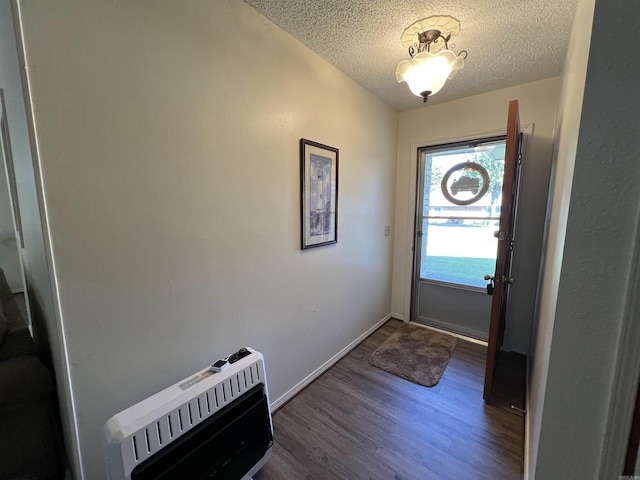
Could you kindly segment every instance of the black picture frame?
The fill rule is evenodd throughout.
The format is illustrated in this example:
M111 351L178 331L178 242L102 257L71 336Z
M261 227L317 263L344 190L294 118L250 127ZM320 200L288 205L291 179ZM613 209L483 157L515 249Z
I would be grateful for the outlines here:
M338 236L338 181L339 149L306 139L300 138L301 208L301 249L306 249L329 245L337 243Z

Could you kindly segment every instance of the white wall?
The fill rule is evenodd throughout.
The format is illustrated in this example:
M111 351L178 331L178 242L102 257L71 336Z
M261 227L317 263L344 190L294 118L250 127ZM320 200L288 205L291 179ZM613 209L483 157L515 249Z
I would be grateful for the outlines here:
M43 238L41 219L29 135L21 77L21 69L19 61L10 0L0 0L0 88L4 88L18 196L24 237L25 249L20 251L25 267L25 273L30 292L36 296L30 300L37 302L37 310L53 318L53 311L47 263ZM44 342L48 336L43 332ZM42 328L47 328L45 322Z
M9 186L4 165L2 163L2 152L0 154L0 266L3 270L10 288L15 292L24 290L18 250L9 193ZM11 135L15 129L12 130L13 125L18 119L14 121L11 114L15 112L15 104L8 101L14 93L17 84L19 88L19 76L15 79L11 74L11 60L15 59L15 41L12 36L13 30L11 11L9 2L4 0L0 4L0 87L5 91L5 99L7 109L6 113ZM3 149L3 145L0 145L0 153Z
M619 465L626 445L625 435L608 438L615 399L612 395L619 374L620 346L624 341L622 331L638 321L630 313L630 305L637 305L637 293L630 289L633 259L637 261L640 164L638 160L636 139L640 126L637 110L640 100L636 85L640 70L640 58L634 53L609 48L591 33L616 30L616 42L636 47L640 42L640 32L637 27L640 16L640 4L631 0L616 2L584 0L579 7L565 69L559 133L554 159L557 169L550 219L533 363L530 414L530 459L527 471L529 478L575 478L588 479L613 478L620 473Z
M30 139L21 74L22 69L18 51L10 0L0 0L0 87L4 89L19 203L25 248L17 250L21 256L33 323L35 327L35 337L39 344L43 357L51 361L55 371L58 396L67 448L72 451L75 435L73 427L72 399L69 389L67 365L60 327L56 320L48 258L40 211L42 205L37 186L38 167L32 160Z
M9 126L9 137L15 134L20 136L18 125L24 118L24 106L22 110L22 117L17 111L21 105L21 97L15 98L15 93L20 90L20 78L18 70L15 41L11 12L11 6L8 0L1 0L0 5L0 86L4 91L7 110L7 122ZM10 287L15 292L24 290L15 233L6 173L4 163L0 167L0 230L0 265L3 269ZM19 154L21 147L17 145ZM3 158L0 154L0 164ZM0 152L2 151L2 145L0 145Z
M547 228L543 267L541 274L539 299L533 331L530 361L530 386L527 410L527 441L530 446L527 457L528 463L524 468L529 478L534 479L539 445L543 402L545 394L555 311L558 291L570 197L585 81L594 4L595 0L589 2L583 1L579 4L574 23L563 74L562 97L560 103L554 149L552 189L551 196L553 202L548 211Z
M522 126L533 124L533 133L523 165L523 176L520 193L519 228L521 228L513 262L515 282L510 289L510 304L518 307L509 311L509 324L505 340L511 349L523 353L528 351L530 331L534 307L552 150L553 129L560 88L560 78L552 78L441 104L423 107L400 114L398 145L398 158L393 279L392 312L400 318L408 319L410 310L412 265L413 259L412 244L415 213L417 147L506 133L508 102L513 99L519 99Z
M84 478L97 479L103 476L102 426L108 417L245 344L265 353L272 401L278 399L319 366L390 313L392 237L384 237L384 226L393 223L398 114L239 0L204 1L79 2L21 1L26 56L60 306L71 371ZM300 251L299 160L298 140L303 137L340 148L338 245Z
M21 270L18 253L18 248L13 218L11 202L8 183L4 165L0 164L0 265L5 275L10 288L14 293L23 291L24 289ZM0 153L3 147L0 143ZM0 155L0 163L2 158Z

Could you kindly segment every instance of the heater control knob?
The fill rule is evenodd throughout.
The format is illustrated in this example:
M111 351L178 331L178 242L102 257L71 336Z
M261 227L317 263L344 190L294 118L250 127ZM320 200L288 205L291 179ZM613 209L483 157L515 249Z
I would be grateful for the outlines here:
M230 363L234 363L243 358L247 356L251 353L248 349L243 347L238 350L238 352L234 353L228 357L229 364Z
M239 359L243 358L247 356L251 353L248 349L243 347L239 349L238 354Z

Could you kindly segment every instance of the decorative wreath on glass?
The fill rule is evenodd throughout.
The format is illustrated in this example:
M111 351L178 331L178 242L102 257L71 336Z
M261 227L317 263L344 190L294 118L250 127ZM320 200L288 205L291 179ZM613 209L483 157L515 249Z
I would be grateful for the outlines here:
M464 162L456 165L449 169L444 175L441 182L441 189L444 196L447 200L456 205L464 206L473 204L479 200L488 192L490 184L489 174L483 166L474 162Z

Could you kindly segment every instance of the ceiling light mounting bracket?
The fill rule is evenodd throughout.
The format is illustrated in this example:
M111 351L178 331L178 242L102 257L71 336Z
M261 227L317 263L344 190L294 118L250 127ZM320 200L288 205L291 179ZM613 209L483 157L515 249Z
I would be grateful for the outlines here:
M441 39L443 40L445 49L449 49L448 42L451 38L451 34L444 36L440 30L434 29L429 30L418 33L418 43L409 47L409 54L412 59L417 54L425 51L430 52L431 44L437 43Z

